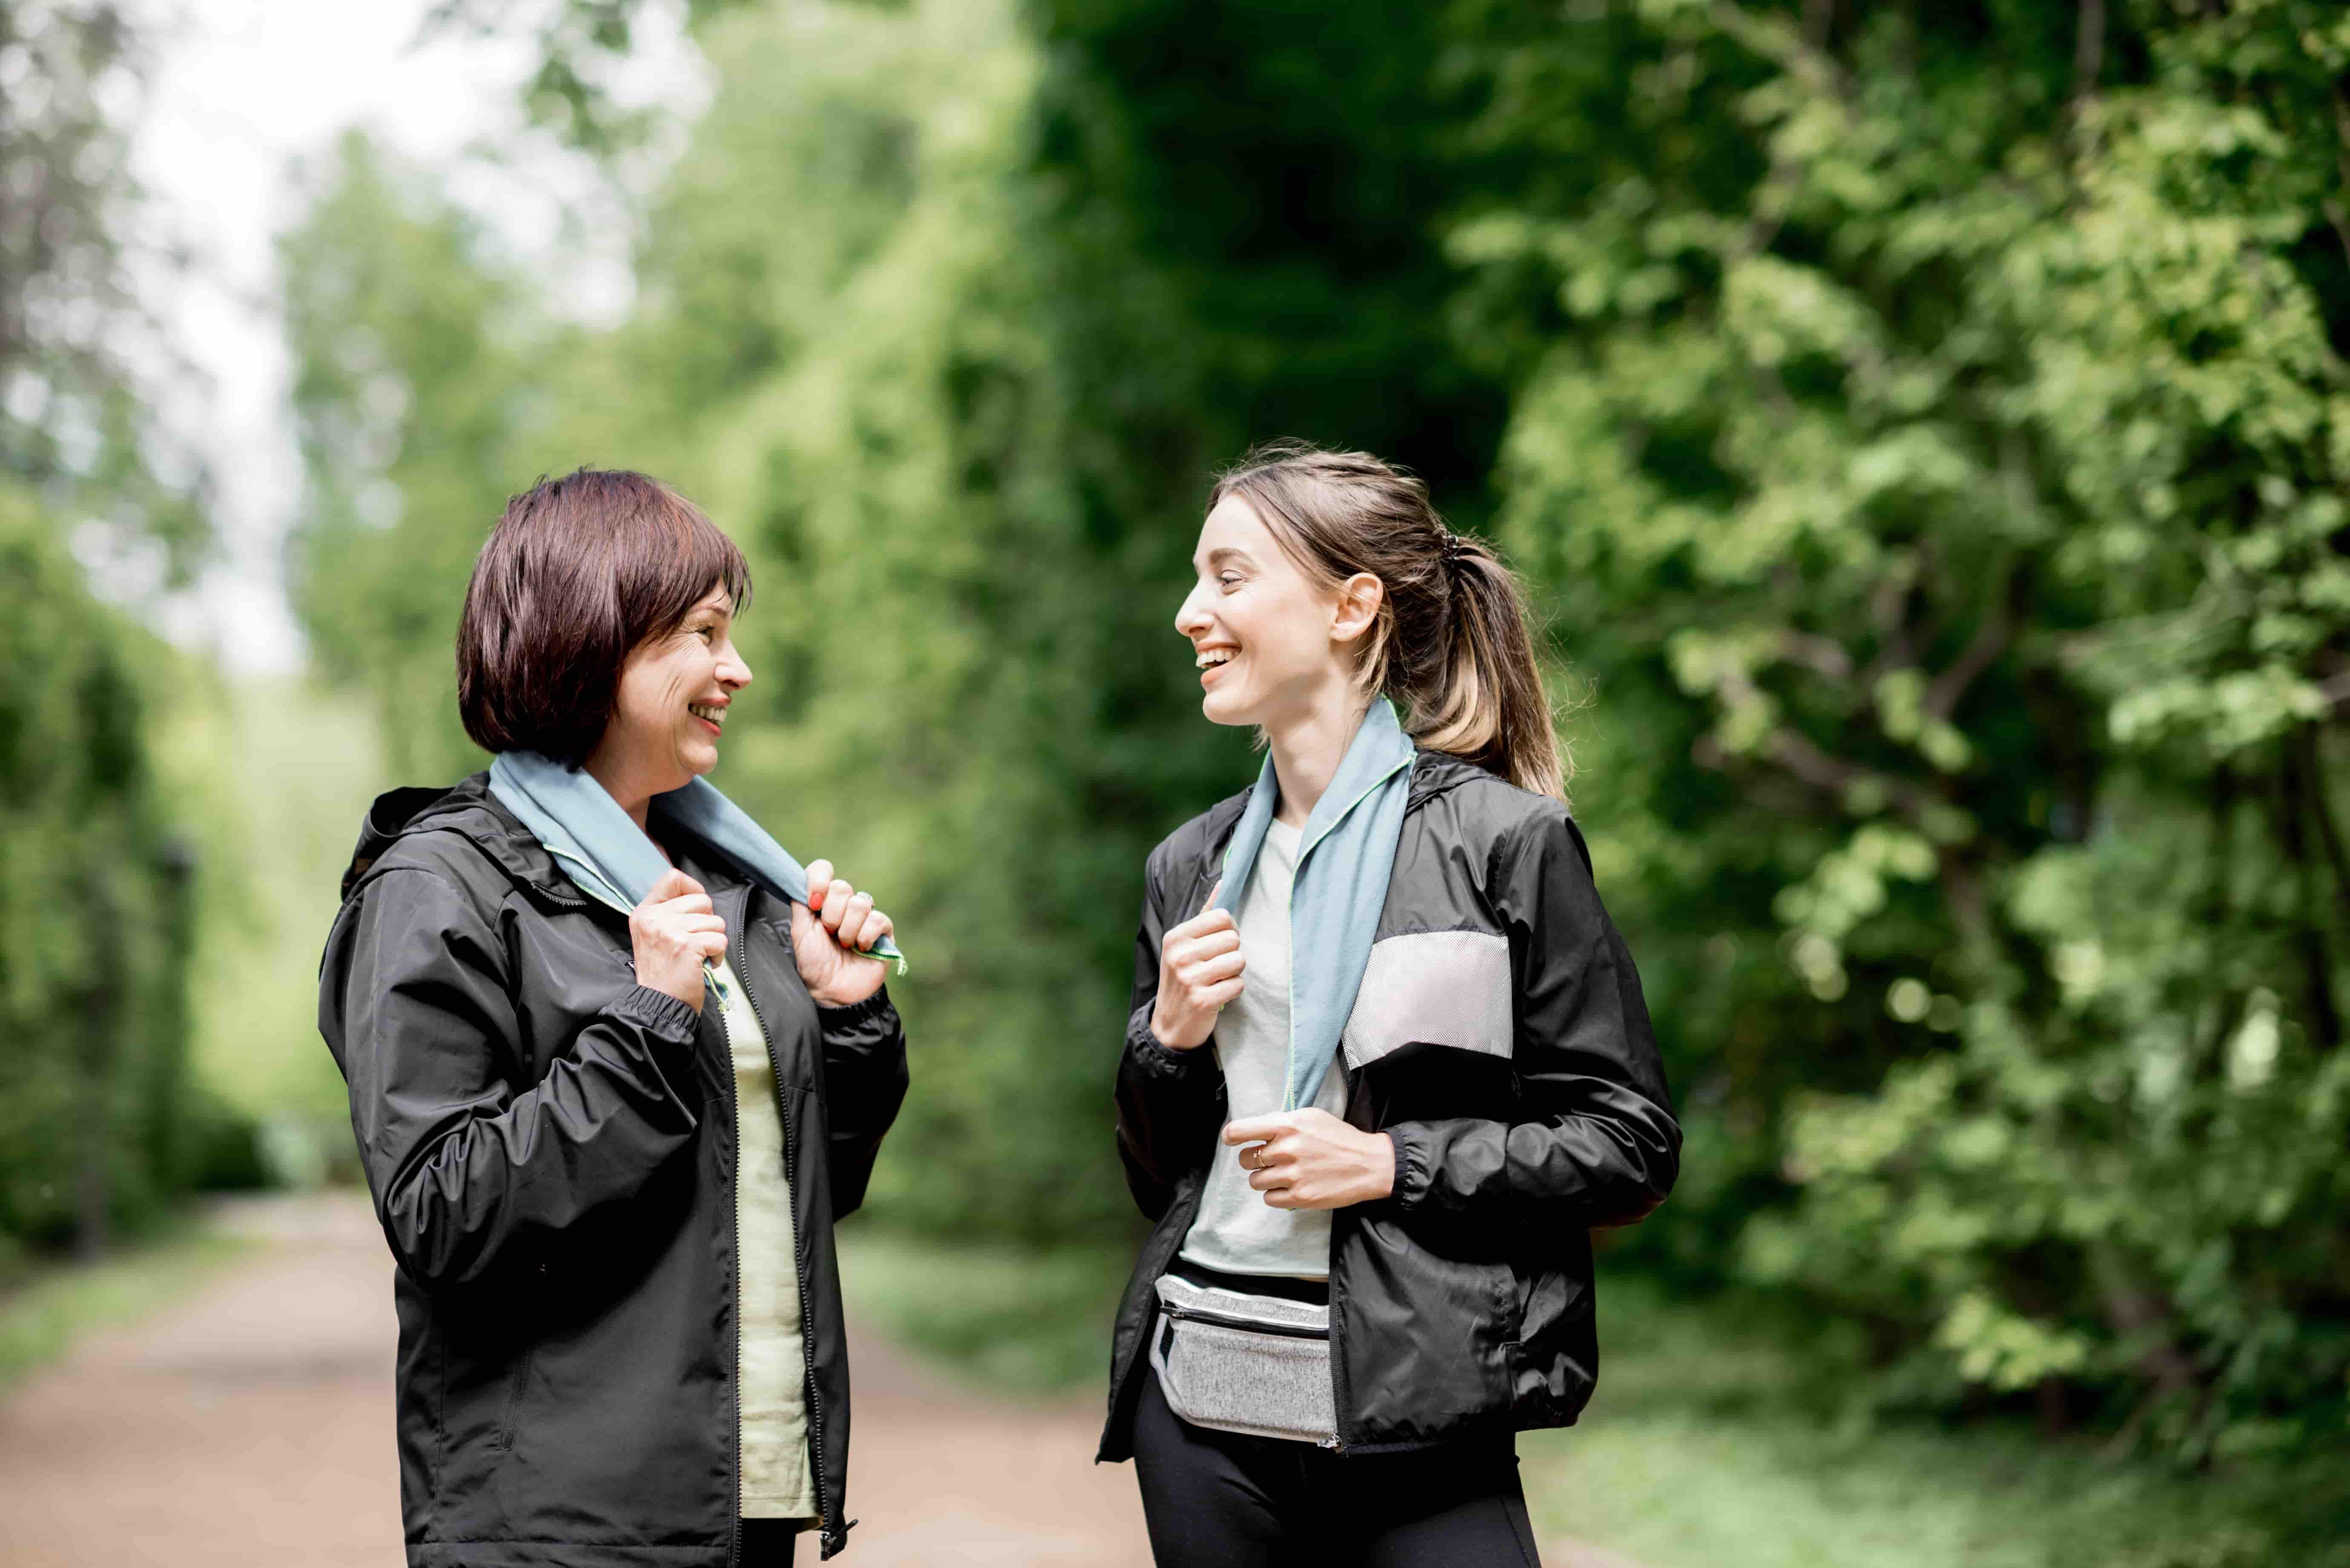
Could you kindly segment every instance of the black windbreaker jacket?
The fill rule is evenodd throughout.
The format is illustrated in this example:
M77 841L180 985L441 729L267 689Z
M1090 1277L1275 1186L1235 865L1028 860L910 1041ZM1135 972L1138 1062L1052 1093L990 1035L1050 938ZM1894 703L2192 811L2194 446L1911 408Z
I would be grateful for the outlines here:
M319 1026L347 1079L359 1154L396 1265L398 1445L408 1563L418 1568L729 1568L743 1559L738 1533L733 1075L721 1016L637 984L625 916L581 894L476 774L452 789L399 790L379 798L365 825L321 964ZM785 1136L807 1355L807 1411L827 1558L844 1543L849 1385L831 1223L856 1207L907 1085L903 1032L885 992L846 1010L818 1010L792 960L789 909L688 843L671 849L710 892L733 941L731 959L769 1036Z
M1572 1424L1591 1394L1597 1369L1589 1229L1637 1222L1665 1199L1678 1173L1679 1137L1632 958L1596 896L1582 836L1564 807L1448 754L1420 751L1373 952L1341 1045L1352 1081L1346 1119L1397 1140L1399 1175L1389 1198L1333 1210L1329 1289L1337 1438L1342 1451L1404 1451L1472 1434ZM1098 1459L1125 1459L1157 1306L1154 1287L1194 1222L1210 1158L1235 1157L1217 1141L1226 1116L1224 1079L1212 1048L1170 1052L1149 1033L1164 931L1204 909L1245 793L1180 827L1149 857L1133 999L1116 1086L1118 1147L1137 1203L1155 1221L1118 1314L1108 1415Z

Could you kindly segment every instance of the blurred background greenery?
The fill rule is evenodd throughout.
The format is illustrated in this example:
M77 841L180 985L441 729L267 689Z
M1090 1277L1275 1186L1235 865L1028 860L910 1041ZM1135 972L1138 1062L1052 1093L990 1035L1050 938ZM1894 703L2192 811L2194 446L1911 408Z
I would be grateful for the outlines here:
M455 724L450 639L471 558L508 493L581 463L643 467L695 496L749 551L760 589L743 634L755 670L719 782L788 841L883 892L919 962L902 983L915 1088L859 1222L867 1309L1000 1384L1048 1388L1096 1371L1106 1292L1135 1231L1107 1130L1142 855L1169 828L1251 776L1244 739L1204 725L1172 617L1208 472L1274 433L1371 449L1426 474L1454 523L1493 537L1535 584L1602 888L1638 956L1690 1135L1680 1191L1604 1254L1617 1351L1593 1426L1526 1452L1613 1455L1596 1471L1543 1470L1563 1518L1654 1563L2345 1563L2350 1393L2350 1052L2344 1048L2350 875L2338 775L2349 687L2350 15L2316 0L1418 0L695 1L685 22L708 101L666 117L607 91L647 23L629 0L441 7L432 26L526 47L536 125L609 173L633 287L599 316L502 244L451 170L355 130L307 165L277 270L305 490L285 559L308 670L259 684L147 632L62 542L94 518L183 575L206 549L206 492L140 420L138 297L107 227L125 192L104 57L130 46L109 10L4 4L0 75L50 83L0 122L0 1270L149 1224L189 1187L325 1180L348 1169L338 1084L309 1023L316 951L364 800L483 765ZM945 1260L972 1289L941 1303L915 1282Z

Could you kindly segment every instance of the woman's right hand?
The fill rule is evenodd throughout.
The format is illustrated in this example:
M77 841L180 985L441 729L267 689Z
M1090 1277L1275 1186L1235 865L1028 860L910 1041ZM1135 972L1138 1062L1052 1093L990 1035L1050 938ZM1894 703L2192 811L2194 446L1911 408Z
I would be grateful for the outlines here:
M1163 1046L1180 1051L1196 1048L1211 1036L1219 1010L1243 992L1244 963L1235 920L1231 911L1213 908L1167 930L1162 940L1159 981L1150 1025L1151 1033Z
M702 1007L704 986L702 966L705 959L723 958L728 941L724 925L702 885L674 867L665 873L631 913L629 920L639 984L682 1001L699 1013Z

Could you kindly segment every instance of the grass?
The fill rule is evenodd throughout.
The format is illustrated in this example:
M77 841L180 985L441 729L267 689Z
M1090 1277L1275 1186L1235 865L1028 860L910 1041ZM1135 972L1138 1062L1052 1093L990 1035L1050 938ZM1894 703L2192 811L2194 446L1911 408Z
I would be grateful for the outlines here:
M853 1314L878 1325L899 1343L941 1362L975 1383L1026 1396L1075 1393L1106 1376L1111 1317L1131 1259L1122 1251L1087 1244L1023 1250L1000 1244L963 1244L902 1238L852 1224L840 1231L845 1300Z
M2332 1459L2248 1466L2223 1476L2191 1476L2156 1462L2107 1462L2088 1444L2052 1443L2018 1426L1852 1421L1827 1412L1803 1359L1725 1308L1677 1302L1644 1281L1608 1279L1602 1291L1602 1390L1576 1428L1524 1435L1519 1444L1530 1507L1544 1538L1575 1537L1655 1568L2344 1568L2350 1563L2350 1480ZM1095 1396L1105 1372L1109 1319L1131 1255L1121 1250L936 1243L851 1228L842 1233L845 1284L851 1311L971 1381L1027 1395Z
M129 1324L177 1299L227 1265L249 1254L256 1243L216 1234L189 1223L92 1263L66 1263L39 1268L0 1291L0 1394L69 1351L83 1338L109 1327Z
M1656 1568L2290 1568L2350 1563L2334 1520L2350 1516L2350 1489L2331 1462L2273 1463L2210 1478L2153 1461L2109 1462L2087 1441L2050 1442L2023 1426L1841 1418L1824 1411L1798 1355L1720 1309L1675 1303L1642 1281L1609 1281L1602 1293L1603 1381L1591 1411L1575 1429L1526 1435L1519 1444L1532 1507L1544 1530L1589 1539Z

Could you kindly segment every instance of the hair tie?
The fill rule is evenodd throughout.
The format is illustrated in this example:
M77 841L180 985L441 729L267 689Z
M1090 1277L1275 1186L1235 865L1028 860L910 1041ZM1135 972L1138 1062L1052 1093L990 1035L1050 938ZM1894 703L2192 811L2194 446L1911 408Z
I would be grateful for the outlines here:
M1447 566L1457 566L1461 559L1464 546L1462 537L1440 523L1439 527L1440 557Z

